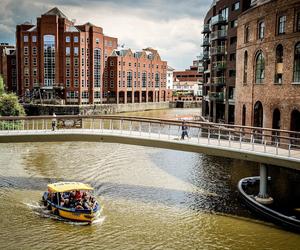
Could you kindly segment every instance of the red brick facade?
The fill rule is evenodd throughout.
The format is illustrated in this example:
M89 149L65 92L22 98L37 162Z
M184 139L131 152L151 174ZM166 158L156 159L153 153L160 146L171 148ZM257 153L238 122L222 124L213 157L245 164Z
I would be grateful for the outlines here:
M9 92L16 92L17 90L17 81L16 60L16 55L15 46L12 46L1 42L0 47L0 74L3 77L5 90Z
M117 46L117 38L108 37L103 34L103 29L92 24L76 25L71 21L58 9L54 8L36 19L38 24L34 25L28 23L17 25L16 37L17 41L18 86L18 95L26 100L28 97L37 101L42 100L43 103L80 104L87 104L102 103L103 90L102 86L103 82L103 74L106 61L108 57Z
M107 102L112 103L129 103L152 102L158 102L167 101L166 77L167 65L167 61L162 61L159 54L156 50L149 48L136 52L134 52L128 49L115 50L108 59L104 75L104 90L105 94L104 98L107 98Z
M275 1L270 1L261 5L254 6L238 18L238 31L237 60L241 63L237 63L235 123L239 125L245 125L279 129L300 131L300 43L300 2L297 0L279 0Z

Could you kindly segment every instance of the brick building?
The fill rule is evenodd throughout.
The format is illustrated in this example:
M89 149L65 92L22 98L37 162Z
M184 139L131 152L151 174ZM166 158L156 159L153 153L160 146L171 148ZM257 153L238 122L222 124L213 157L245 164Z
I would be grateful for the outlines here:
M199 96L198 100L202 94L202 90L203 74L202 72L199 72L199 61L195 60L190 68L183 71L176 71L176 69L173 73L173 100L192 100Z
M202 111L203 116L210 121L217 122L234 123L235 101L236 52L237 32L237 19L240 14L249 7L249 0L214 0L209 10L206 15L204 22L203 37L203 43L204 77Z
M130 49L115 49L108 58L104 79L104 94L108 101L108 102L119 103L159 102L167 101L166 82L167 62L161 60L159 53L155 50L151 48L148 48L141 51L134 52Z
M238 22L237 60L240 62L237 66L236 88L237 100L236 98L235 124L279 129L300 131L300 4L299 0L277 0L273 1L252 1L252 8L239 17Z
M17 90L17 81L16 60L16 51L15 46L10 45L6 43L1 43L0 46L0 75L3 77L5 90L9 92L16 92Z
M103 74L106 61L108 57L117 46L117 38L109 37L103 34L103 29L92 24L88 23L81 25L75 25L73 21L69 20L59 9L54 8L37 18L36 26L27 22L17 26L16 37L17 51L18 95L26 100L33 100L37 102L63 104L88 104L101 103L103 94Z

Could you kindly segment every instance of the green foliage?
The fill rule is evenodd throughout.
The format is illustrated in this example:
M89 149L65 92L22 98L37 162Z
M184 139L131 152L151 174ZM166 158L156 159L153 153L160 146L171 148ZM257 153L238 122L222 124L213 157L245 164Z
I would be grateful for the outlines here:
M4 93L4 81L2 76L0 74L0 95L1 97Z
M22 129L23 125L23 121L0 121L0 130L18 130Z
M3 116L20 116L25 115L25 112L23 106L19 104L17 96L14 94L7 94L5 93L0 96L0 115Z

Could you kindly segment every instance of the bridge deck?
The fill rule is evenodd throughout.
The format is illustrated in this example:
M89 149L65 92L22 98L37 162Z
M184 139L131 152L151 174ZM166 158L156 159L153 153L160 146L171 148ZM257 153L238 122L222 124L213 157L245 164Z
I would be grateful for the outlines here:
M36 142L59 141L93 141L119 143L164 148L192 152L204 153L210 155L246 160L286 167L300 170L300 150L291 148L289 149L282 148L271 145L237 140L233 137L228 139L206 137L201 134L195 135L185 140L181 140L179 130L159 132L147 132L139 130L113 129L62 129L53 131L49 130L4 130L0 131L0 143L19 142Z

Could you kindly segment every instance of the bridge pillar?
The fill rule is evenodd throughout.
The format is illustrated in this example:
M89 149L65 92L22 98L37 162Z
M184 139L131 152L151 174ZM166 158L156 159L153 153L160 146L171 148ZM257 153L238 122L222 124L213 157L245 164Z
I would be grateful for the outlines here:
M265 205L274 203L273 202L273 198L268 195L267 192L267 180L268 182L267 166L264 164L260 164L260 178L259 189L259 193L255 198L256 201L260 203Z

